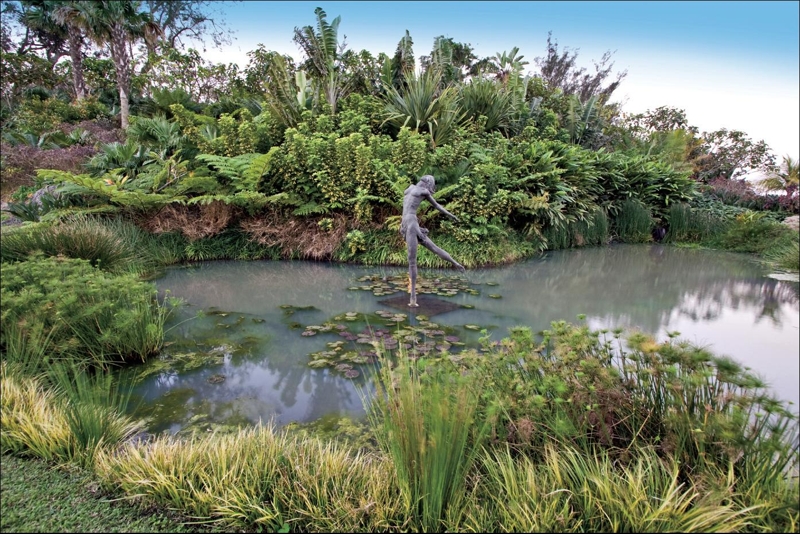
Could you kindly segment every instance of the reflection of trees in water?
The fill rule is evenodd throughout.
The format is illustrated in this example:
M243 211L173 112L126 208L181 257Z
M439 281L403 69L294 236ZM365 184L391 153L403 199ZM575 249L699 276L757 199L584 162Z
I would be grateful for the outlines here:
M171 371L154 378L146 387L145 404L154 407L149 410L143 405L137 412L155 417L157 426L177 423L184 425L195 415L205 412L213 421L222 422L231 417L243 417L254 423L280 417L284 408L291 408L297 404L300 385L304 383L303 394L299 402L303 412L294 418L304 422L311 421L328 413L348 411L360 406L360 399L356 398L353 382L326 370L316 370L296 365L275 365L266 359L259 362L243 361L236 365L229 365L211 368L209 372L177 374ZM227 377L223 383L211 385L206 381L212 373L222 373ZM277 392L277 403L267 394L268 390ZM173 398L172 392L182 392L181 396Z
M739 309L744 307L758 310L755 315L757 323L766 318L770 320L775 326L782 326L784 305L797 305L798 301L797 291L791 283L770 279L752 279L748 280L722 280L710 283L691 294L687 294L678 309L678 313L695 321L701 320L706 321L719 318L725 309Z
M505 268L484 272L483 278L497 280L506 295L528 295L516 310L510 300L502 303L509 314L524 316L534 307L543 309L538 314L547 316L549 320L562 319L573 320L576 313L605 318L611 323L633 324L654 333L667 323L673 310L677 309L698 318L714 319L727 306L749 306L759 310L758 317L767 317L778 325L782 321L781 304L798 305L797 284L766 278L761 267L743 255L703 250L683 249L658 245L648 246L627 246L623 245L552 252L543 258Z

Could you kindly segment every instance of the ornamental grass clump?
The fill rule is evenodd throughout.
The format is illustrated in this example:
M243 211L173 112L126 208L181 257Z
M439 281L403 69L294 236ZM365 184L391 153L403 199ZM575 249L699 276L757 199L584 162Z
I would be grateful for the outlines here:
M137 496L144 502L181 510L202 522L238 529L319 531L323 532L352 531L384 531L404 522L402 501L385 460L373 454L355 453L334 443L324 443L315 439L300 439L278 432L272 427L258 426L227 434L202 434L180 439L169 436L160 436L144 446L127 445L115 454L104 453L97 456L96 468L104 486Z
M63 413L58 406L56 393L42 383L41 378L29 376L20 372L4 360L0 365L0 383L2 390L0 397L0 446L3 454L10 453L22 456L33 456L49 461L63 461L62 452L68 448L70 432Z
M518 455L509 446L484 451L480 458L481 483L477 488L461 528L468 531L541 532L734 532L746 529L755 510L730 501L729 493L723 490L709 491L698 485L682 482L676 463L664 462L652 448L638 449L632 462L621 465L602 450L591 456L566 444L545 446L542 462Z
M62 256L87 260L94 266L110 272L118 273L133 272L147 272L157 267L157 263L150 252L151 246L149 237L132 223L117 219L107 221L83 215L73 215L53 224L44 223L23 227L4 230L0 250L0 258L4 262L17 262L26 260L32 253L39 251L46 256Z

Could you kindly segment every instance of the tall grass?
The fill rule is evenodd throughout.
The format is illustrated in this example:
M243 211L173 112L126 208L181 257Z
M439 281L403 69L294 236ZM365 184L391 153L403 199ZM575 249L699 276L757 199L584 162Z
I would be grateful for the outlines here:
M63 256L88 260L92 265L111 272L146 272L155 268L158 264L150 253L147 244L150 240L146 234L131 223L116 219L108 221L82 215L76 215L51 225L42 223L3 231L3 237L0 243L0 259L4 262L24 261L32 252L40 251L47 256Z
M614 229L619 239L627 243L641 243L648 242L652 240L651 232L654 226L654 222L649 209L645 205L638 201L633 199L628 199L621 203L620 209L614 222Z
M379 393L370 405L370 419L376 431L381 447L391 459L414 528L426 531L441 531L448 524L457 524L463 511L466 478L488 429L488 424L478 420L479 386L476 375L456 376L437 373L433 376L422 376L417 368L401 355L394 370L385 358L380 373L383 396Z
M669 228L664 241L671 242L700 242L718 235L728 227L723 218L707 210L695 209L685 203L673 203L670 207L668 214Z

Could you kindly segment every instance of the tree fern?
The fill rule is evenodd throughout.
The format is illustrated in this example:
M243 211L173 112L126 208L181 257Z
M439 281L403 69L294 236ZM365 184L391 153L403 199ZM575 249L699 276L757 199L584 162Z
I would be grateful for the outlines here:
M257 191L261 180L269 169L269 163L275 151L271 151L266 154L251 153L230 157L207 154L199 154L196 159L214 168L222 179L233 187L235 191Z

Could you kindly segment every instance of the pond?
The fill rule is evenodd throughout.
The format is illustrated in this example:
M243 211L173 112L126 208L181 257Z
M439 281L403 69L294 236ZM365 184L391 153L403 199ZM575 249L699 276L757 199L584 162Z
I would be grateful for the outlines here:
M344 416L360 417L364 414L360 392L373 355L371 341L376 339L396 344L390 333L403 329L399 340L414 357L477 343L483 328L493 341L504 338L511 326L529 326L536 332L548 328L552 320L576 321L581 313L592 328L638 328L662 340L676 330L683 339L739 361L764 378L778 397L798 405L800 373L800 289L797 281L772 278L766 268L746 255L657 245L614 245L603 247L557 251L511 266L472 270L460 275L452 270L420 269L425 291L437 291L436 295L421 294L420 309L403 307L406 270L402 267L371 267L313 262L221 261L171 268L156 283L160 291L185 300L171 322L163 355L135 369L145 374L134 390L137 415L149 417L149 431L175 433L199 428L273 421L277 426Z

